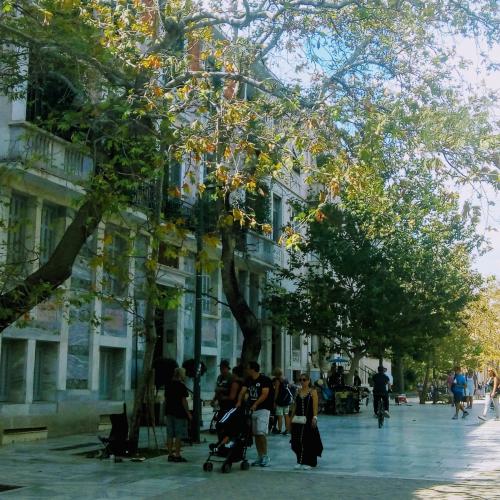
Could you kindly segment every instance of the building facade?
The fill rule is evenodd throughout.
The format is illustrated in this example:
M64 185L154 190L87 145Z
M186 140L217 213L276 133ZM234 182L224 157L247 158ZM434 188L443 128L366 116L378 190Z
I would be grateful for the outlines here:
M100 224L97 232L87 242L74 263L72 275L54 297L39 305L0 335L0 431L43 428L51 435L96 430L109 414L120 411L123 402L130 402L142 364L143 342L135 327L145 308L144 286L148 239L140 206ZM0 97L0 266L3 272L0 285L4 290L48 260L72 218L76 206L83 193L83 184L93 171L92 159L66 141L35 126L27 120L27 103ZM278 241L282 227L292 220L289 200L306 197L306 187L300 172L292 172L281 180L272 182L269 197L273 234L268 237L250 231L237 258L239 280L249 304L263 323L262 368L268 374L277 366L282 367L289 378L296 372L307 370L319 373L318 339L292 338L266 321L260 302L266 277L278 266L286 265L286 253ZM194 356L194 316L195 240L189 235L179 255L160 260L157 283L174 297L170 306L160 309L155 322L159 337L156 357L175 358L179 364ZM224 299L219 266L213 265L203 276L203 327L202 356L208 371L202 379L202 398L211 399L220 359L228 359L233 366L239 359L243 337ZM107 273L101 259L107 260L116 270L113 274ZM210 249L214 263L218 262L218 248ZM182 178L182 170L175 175Z

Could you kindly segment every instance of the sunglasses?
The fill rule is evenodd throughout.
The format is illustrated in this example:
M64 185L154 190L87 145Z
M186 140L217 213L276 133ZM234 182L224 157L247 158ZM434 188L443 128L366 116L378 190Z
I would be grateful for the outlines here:
M309 380L305 378L301 378L300 381L302 382L307 381Z

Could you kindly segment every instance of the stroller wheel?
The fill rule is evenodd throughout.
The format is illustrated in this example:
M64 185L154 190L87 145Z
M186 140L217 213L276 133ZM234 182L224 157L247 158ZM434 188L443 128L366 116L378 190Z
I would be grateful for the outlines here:
M223 474L224 473L229 473L231 470L232 464L227 462L225 462L222 466L221 470Z
M241 470L245 471L249 470L250 466L249 462L245 460L241 462L240 467Z
M212 472L213 468L213 464L210 462L205 462L203 465L203 470L207 472Z

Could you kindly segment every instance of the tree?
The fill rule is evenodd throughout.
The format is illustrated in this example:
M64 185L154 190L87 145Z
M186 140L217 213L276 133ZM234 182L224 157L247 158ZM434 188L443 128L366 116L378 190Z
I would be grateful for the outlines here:
M335 204L323 203L308 220L307 231L303 239L291 253L290 269L280 271L277 282L269 290L268 303L276 323L287 327L290 333L322 336L327 338L331 351L346 353L351 359L351 376L362 356L370 354L380 359L389 351L410 355L419 355L431 353L430 346L447 336L469 302L474 299L480 279L470 268L470 252L481 241L471 224L459 215L457 201L429 176L419 173L418 182L408 163L406 172L388 186L378 182L377 196L372 199L373 192L358 192L355 198L348 197L349 190L344 191ZM288 289L282 288L282 281L291 283Z
M256 173L266 176L281 169L303 153L316 155L328 149L341 151L339 158L349 159L352 148L349 128L365 123L367 118L356 110L374 108L405 116L401 128L391 135L396 139L403 130L405 139L447 158L436 167L458 172L467 178L490 177L489 131L486 115L471 111L477 103L462 104L452 89L445 89L435 83L451 67L446 48L439 45L433 36L437 29L466 36L481 35L490 41L496 39L495 7L489 2L433 2L421 5L408 2L368 3L353 1L312 2L306 1L255 3L205 3L187 2L116 4L95 0L91 2L44 0L38 2L4 1L0 19L0 32L5 43L1 53L2 76L0 91L17 98L41 83L45 74L68 90L68 107L51 106L36 123L66 136L93 153L96 168L78 210L48 262L4 291L0 297L1 331L50 295L68 278L76 255L105 214L129 205L138 185L157 178L165 166L165 153L173 135L180 151L198 160L205 155L226 150L228 136L215 143L199 137L199 126L207 116L213 90L229 97L210 121L212 125L225 121L234 128L240 119L232 119L244 102L235 89L249 86L272 97L253 104L264 115L271 107L282 123L287 123L286 132L265 147L288 161L267 161L268 168ZM298 52L308 38L309 60L313 65L325 53L329 60L317 65L318 83L306 92L280 85L264 71L262 78L254 75L260 66L284 48ZM255 358L260 350L259 329L239 291L231 269L234 262L234 236L228 225L221 232L224 249L224 284L232 310L245 334L245 359ZM199 182L199 161L193 163L185 189L193 189ZM452 126L446 139L428 129L430 124ZM220 203L229 216L237 206L227 195ZM413 60L425 60L433 52L432 67L416 69ZM462 161L460 153L465 150L479 162ZM392 91L390 82L396 82L408 98ZM196 119L186 128L183 119L188 111ZM251 190L255 183L253 174L242 184ZM384 125L383 118L372 124L375 131ZM457 127L469 119L472 130ZM414 137L415 130L426 130L426 136ZM225 194L236 189L226 184ZM236 176L229 175L226 182L233 182ZM324 173L331 178L333 173L327 168ZM318 34L316 26L325 26Z

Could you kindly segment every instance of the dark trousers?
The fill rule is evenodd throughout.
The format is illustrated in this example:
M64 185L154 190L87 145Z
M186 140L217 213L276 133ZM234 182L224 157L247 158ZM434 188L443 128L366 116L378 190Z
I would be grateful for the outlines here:
M374 394L373 397L373 405L374 413L377 414L378 407L378 403L381 397L383 400L384 408L385 412L389 410L389 395L387 394Z

